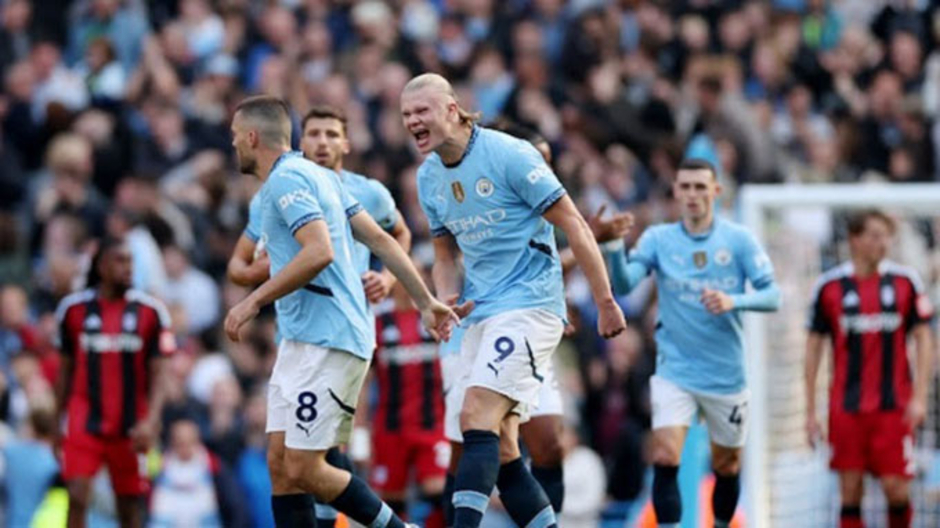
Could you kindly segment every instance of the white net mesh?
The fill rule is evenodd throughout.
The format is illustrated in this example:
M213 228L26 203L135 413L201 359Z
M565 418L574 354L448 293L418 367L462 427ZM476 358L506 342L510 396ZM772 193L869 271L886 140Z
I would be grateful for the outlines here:
M837 526L839 509L838 481L828 468L828 447L811 449L804 432L806 405L803 384L806 309L817 277L827 269L848 258L843 224L847 213L860 207L881 206L899 221L899 233L890 258L914 267L927 283L935 302L939 288L936 262L940 261L940 223L935 218L940 186L908 187L820 187L748 189L742 198L745 220L765 245L776 271L776 276L785 301L778 313L747 318L748 343L752 350L750 370L754 397L753 426L747 462L749 525L770 528L798 526L808 528ZM938 401L935 378L927 424L918 432L915 457L919 469L912 486L915 527L940 527L940 453L938 443ZM868 478L863 508L867 528L887 527L887 507L877 482ZM819 419L825 425L830 371L828 361L822 367L817 382Z

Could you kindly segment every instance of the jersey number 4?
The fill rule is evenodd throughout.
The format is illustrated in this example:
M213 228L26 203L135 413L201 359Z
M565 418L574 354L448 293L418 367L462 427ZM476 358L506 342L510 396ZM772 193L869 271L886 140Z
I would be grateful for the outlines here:
M746 407L746 403L741 405L736 405L734 406L728 419L730 423L740 427L743 421L744 417L742 413Z

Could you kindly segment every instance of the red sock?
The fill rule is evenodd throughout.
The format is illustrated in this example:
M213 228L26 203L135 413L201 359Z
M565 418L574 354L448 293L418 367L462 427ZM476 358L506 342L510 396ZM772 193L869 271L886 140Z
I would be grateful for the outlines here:
M865 528L862 519L860 506L843 506L841 510L839 528Z
M909 503L904 504L890 506L888 516L889 524L889 528L910 528L912 519L912 510Z

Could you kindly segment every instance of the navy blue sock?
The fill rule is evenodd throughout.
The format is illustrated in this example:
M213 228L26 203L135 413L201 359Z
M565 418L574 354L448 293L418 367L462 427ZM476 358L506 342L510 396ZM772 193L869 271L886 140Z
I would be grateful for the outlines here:
M390 507L381 501L378 497L366 484L363 480L353 475L347 488L329 504L361 525L378 528L404 528L404 523L395 515Z
M404 500L396 501L390 500L386 500L386 504L390 507L395 514L401 518L405 518L407 509L407 505Z
M499 471L499 436L491 431L477 430L464 431L464 448L456 476L453 502L454 506L454 521L453 528L478 528L489 501L490 495L495 486Z
M740 479L738 474L726 476L716 474L716 481L713 493L712 502L713 511L715 520L726 523L730 523L737 507L740 491Z
M530 472L520 457L501 466L499 472L497 483L501 500L507 512L516 524L521 527L542 528L555 528L557 524L552 506L544 491Z
M335 508L327 504L317 503L316 508L316 515L318 524L318 528L334 528L338 514ZM339 447L332 447L327 451L326 458L327 463L335 467L349 471L350 473L354 473L353 464L345 452L341 451Z
M276 495L272 496L271 501L276 528L318 528L317 520L314 513L315 500L313 496L308 494L291 494L287 495Z
M655 465L654 470L654 476L652 498L658 524L671 524L680 523L682 514L681 499L677 480L678 466L665 466Z
M333 447L328 450L325 458L326 462L335 467L346 470L351 473L355 473L353 464L347 453L341 451L339 447Z
M447 473L443 495L442 499L443 503L443 509L445 526L448 528L453 527L454 515L453 496L456 477L452 473Z
M563 469L561 465L553 467L541 467L533 465L531 468L531 474L538 482L547 495L556 514L561 512L564 498L564 492Z

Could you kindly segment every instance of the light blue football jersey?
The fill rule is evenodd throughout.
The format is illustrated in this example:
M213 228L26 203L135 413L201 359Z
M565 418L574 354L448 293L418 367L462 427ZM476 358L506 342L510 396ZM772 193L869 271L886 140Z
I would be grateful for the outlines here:
M554 237L554 228L541 215L565 194L565 190L536 149L529 143L500 132L475 126L464 156L455 166L447 167L436 153L432 153L419 168L417 178L419 199L434 236L453 234L464 258L465 276L461 300L474 300L476 307L466 319L470 324L512 309L537 308L548 310L564 320L566 316L561 267Z
M369 311L359 275L353 261L353 238L348 218L362 211L362 207L343 186L337 174L303 158L299 152L289 152L279 157L261 191L261 237L271 261L271 276L276 275L302 248L293 235L300 228L310 222L322 219L327 223L334 255L334 261L318 274L311 283L277 300L275 304L279 334L283 338L345 351L367 360L371 358L375 346L374 321Z
M339 173L343 184L354 199L356 199L381 227L388 232L392 231L400 219L397 212L397 207L391 194L381 182L345 170ZM248 239L257 242L260 238L261 222L260 199L260 193L256 193L250 202L248 220L244 233ZM371 252L366 245L354 239L354 250L353 258L357 269L361 275L370 269Z
M379 225L387 232L391 231L399 221L396 204L387 188L380 182L355 173L343 170L340 174L341 181L353 198L357 200ZM370 269L371 250L366 245L358 241L354 241L354 260L357 271L362 274Z
M261 193L257 191L250 201L248 213L248 221L243 232L244 236L253 242L257 243L261 237Z
M707 393L728 394L740 392L746 387L741 311L745 309L770 311L778 308L780 296L774 281L772 263L753 235L742 226L716 218L711 231L698 235L689 234L681 222L648 227L627 258L621 250L611 263L611 279L616 293L624 293L637 284L641 278L655 271L658 295L657 352L656 374L688 390ZM720 315L710 314L700 300L704 288L722 291L730 295L735 302L735 309ZM748 280L758 292L746 294L745 289Z

